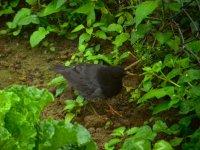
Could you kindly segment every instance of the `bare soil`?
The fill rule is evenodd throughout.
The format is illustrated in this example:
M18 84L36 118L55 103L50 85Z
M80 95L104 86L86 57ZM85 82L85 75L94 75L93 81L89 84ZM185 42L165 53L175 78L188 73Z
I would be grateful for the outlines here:
M48 69L54 64L63 63L69 59L73 52L77 50L77 42L71 41L64 39L57 39L53 38L49 40L53 42L56 48L56 52L51 52L48 48L41 46L32 49L29 44L28 39L19 39L7 37L0 37L0 89L10 86L14 84L21 84L31 86L35 86L41 88L48 88L47 83L57 75ZM90 132L93 138L98 145L99 149L103 149L104 143L112 138L110 134L113 129L121 126L130 127L143 125L143 123L151 117L151 112L144 106L136 109L136 104L128 102L130 96L126 90L126 88L123 88L122 92L113 98L100 101L96 102L92 102L84 107L81 111L81 113L72 121L80 123L86 127ZM65 104L65 100L75 98L72 89L66 89L66 91L52 103L47 106L44 110L41 116L43 119L47 118L51 116L55 119L63 119L66 113L64 110ZM137 75L132 76L126 76L124 79L124 86L135 89L140 84L141 78L139 75L140 66L136 66L135 68L132 68L131 72ZM133 58L129 58L124 62L123 66L129 65L135 61ZM120 114L114 113L111 111L109 106L110 106ZM91 111L91 104L97 112ZM104 47L111 49L111 48L107 46ZM51 91L55 90L50 88Z

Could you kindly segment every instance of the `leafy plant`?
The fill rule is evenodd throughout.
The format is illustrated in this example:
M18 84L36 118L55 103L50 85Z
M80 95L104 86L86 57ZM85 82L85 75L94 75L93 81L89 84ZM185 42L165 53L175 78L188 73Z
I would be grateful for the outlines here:
M17 86L13 86L9 88L0 91L0 105L2 109L0 111L0 146L2 150L15 149L26 149L30 150L35 149L61 149L63 148L68 149L74 147L74 149L97 149L96 144L92 141L90 136L87 130L82 126L78 124L74 125L68 122L64 121L56 121L51 119L45 120L40 120L40 114L44 107L49 102L53 101L53 97L51 93L44 89L42 90L33 87Z
M153 150L162 149L172 150L173 148L173 146L179 146L183 139L181 138L176 137L176 138L169 142L166 142L168 141L162 139L160 140L156 140L156 137L159 133L163 132L167 134L177 134L180 130L174 128L173 126L169 128L163 121L159 120L157 120L153 126L153 128L149 127L151 126L146 125L139 127L134 127L127 130L126 129L125 127L120 127L112 131L111 135L115 137L109 141L105 144L105 149L107 150L111 150L115 149L115 146L120 144L121 145L119 149L122 150L130 150L134 149L136 150L143 149L148 150L155 149ZM153 145L153 149L152 147L151 145ZM153 143L154 141L154 145Z

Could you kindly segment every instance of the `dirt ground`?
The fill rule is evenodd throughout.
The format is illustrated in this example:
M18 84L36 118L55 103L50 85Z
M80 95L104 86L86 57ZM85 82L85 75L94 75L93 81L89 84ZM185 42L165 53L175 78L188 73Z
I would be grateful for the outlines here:
M56 52L50 52L47 47L39 46L33 49L29 46L28 39L19 39L7 37L1 37L0 40L0 90L8 86L15 84L21 84L31 86L35 86L41 88L48 88L47 83L57 75L48 69L54 64L63 63L69 59L72 54L77 48L77 44L74 40L73 42L65 39L55 39L49 41L55 42ZM92 102L91 104L94 108L96 110L97 114L90 110L91 106L87 105L81 111L81 113L72 121L80 123L86 127L90 132L93 138L98 145L99 149L103 149L104 143L111 139L110 133L113 129L121 126L130 127L143 125L143 123L151 117L151 113L148 109L144 107L140 107L140 109L136 109L136 104L128 102L130 95L126 91L124 87L122 92L113 98L96 102ZM64 119L66 112L63 110L65 106L64 102L68 99L72 99L74 96L72 89L67 89L64 94L63 94L45 108L41 116L44 119L50 116L56 119ZM124 79L124 86L128 87L135 88L140 84L141 78L139 75L139 65L131 70L136 76L126 76ZM122 65L124 66L128 65L134 62L134 60L130 58ZM114 114L109 108L109 104L115 110L121 115ZM105 102L106 100L108 104Z

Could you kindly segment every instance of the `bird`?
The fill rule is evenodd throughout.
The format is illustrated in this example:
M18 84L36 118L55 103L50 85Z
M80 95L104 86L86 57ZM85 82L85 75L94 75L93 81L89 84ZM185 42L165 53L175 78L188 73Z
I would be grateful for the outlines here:
M52 70L57 73L61 74L69 83L74 89L78 91L80 95L84 97L87 100L96 100L108 98L112 97L116 95L121 91L122 87L122 79L126 74L124 68L123 68L119 66L111 66L100 64L92 64L82 63L84 64L79 64L72 66L65 66L61 64L57 64L52 67Z

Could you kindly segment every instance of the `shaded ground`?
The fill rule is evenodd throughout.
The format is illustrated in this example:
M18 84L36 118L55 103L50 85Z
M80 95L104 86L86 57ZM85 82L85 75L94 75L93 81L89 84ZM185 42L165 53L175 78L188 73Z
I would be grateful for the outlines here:
M23 39L1 38L0 41L0 90L8 86L15 84L20 84L39 87L39 88L46 87L48 82L56 75L48 69L54 64L60 63L64 63L70 56L72 52L76 50L77 45L76 42L73 42L62 39L56 39L52 40L57 42L55 46L57 50L55 53L51 52L46 48L41 46L33 49L32 50L27 40ZM143 125L144 121L148 120L151 116L149 115L151 114L144 106L138 109L132 104L128 103L129 97L130 97L127 93L124 88L120 94L115 97L106 101L117 111L122 115L120 116L112 113L109 109L108 105L103 101L92 103L92 104L98 114L94 114L91 110L88 104L75 119L74 122L78 122L82 124L87 127L91 134L93 138L97 143L100 149L104 149L103 148L104 143L111 139L110 133L113 129L117 127L124 126L128 128L130 127ZM67 89L64 94L59 97L55 101L47 106L42 114L42 118L46 118L51 116L55 119L63 119L66 113L63 109L65 106L64 101L67 99L72 99L74 96L71 90ZM137 67L131 72L137 74L134 76L128 76L124 78L124 85L129 87L136 88L140 82L139 74ZM133 60L134 59L128 59L126 63L127 65L135 61Z

